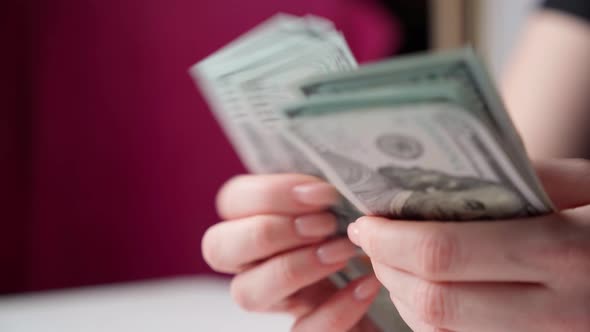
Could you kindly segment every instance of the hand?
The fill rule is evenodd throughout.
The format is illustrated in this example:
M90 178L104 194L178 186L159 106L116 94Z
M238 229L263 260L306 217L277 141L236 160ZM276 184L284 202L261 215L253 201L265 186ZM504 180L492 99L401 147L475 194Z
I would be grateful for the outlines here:
M538 163L538 171L546 190L561 212L541 217L504 221L456 223L394 221L375 217L364 217L349 226L348 233L351 240L363 248L371 259L377 277L389 291L392 300L406 321L415 331L498 332L512 331L525 332L565 331L572 332L590 331L590 162L576 160Z
M356 255L356 248L347 238L331 239L337 228L336 219L325 210L339 199L338 193L332 186L313 177L301 175L252 175L236 177L225 184L218 194L218 213L227 220L210 227L202 239L202 251L205 259L212 268L219 272L236 274L231 283L231 293L236 302L246 310L261 312L287 312L295 317L293 331L329 332L356 331L375 331L370 321L362 318L381 287L374 275L358 280L339 291L326 277L345 267L347 260Z

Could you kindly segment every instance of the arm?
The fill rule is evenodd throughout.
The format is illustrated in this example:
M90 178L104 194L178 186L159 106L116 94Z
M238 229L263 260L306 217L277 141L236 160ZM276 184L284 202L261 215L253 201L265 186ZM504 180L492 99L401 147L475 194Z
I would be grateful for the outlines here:
M525 30L518 48L510 60L503 76L502 91L508 108L532 158L570 157L587 155L590 150L588 142L590 135L590 24L582 19L565 13L553 10L542 10L531 18Z

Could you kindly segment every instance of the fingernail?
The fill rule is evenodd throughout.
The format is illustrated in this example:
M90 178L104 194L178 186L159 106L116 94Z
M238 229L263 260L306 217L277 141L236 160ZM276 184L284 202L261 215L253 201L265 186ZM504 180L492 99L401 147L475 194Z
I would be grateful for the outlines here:
M377 294L381 286L381 285L375 276L371 276L359 283L354 290L354 298L359 301L363 301L371 298Z
M349 224L347 228L347 231L348 237L352 243L356 244L356 245L360 246L360 233L358 225L356 222L352 222L354 223Z
M356 255L356 248L351 242L346 239L339 239L323 245L319 248L316 253L321 263L329 265L344 262Z
M327 213L320 214L314 214L301 216L296 218L294 222L296 231L300 235L306 237L318 237L327 236L335 233L337 229L337 225L335 217L331 214Z
M304 204L311 205L323 206L327 206L335 203L339 200L339 195L336 189L331 185L327 183L323 182L312 182L298 185L293 188L293 193L296 200Z

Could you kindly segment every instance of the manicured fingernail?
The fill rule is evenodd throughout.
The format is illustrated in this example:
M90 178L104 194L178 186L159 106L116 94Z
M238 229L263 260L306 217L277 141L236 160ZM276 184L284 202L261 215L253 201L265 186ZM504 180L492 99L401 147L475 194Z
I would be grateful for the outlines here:
M356 255L356 248L351 242L346 239L340 239L328 243L323 245L318 249L316 253L320 262L327 265L345 262Z
M337 202L339 198L339 195L336 189L331 185L327 183L323 182L312 182L298 185L293 188L293 192L295 199L304 204L310 205L321 206L328 206L333 204Z
M301 216L296 218L294 222L295 224L295 228L298 234L305 237L318 237L327 236L335 233L337 229L337 225L335 217L331 214L327 213L323 213L321 214L314 214Z
M356 222L352 222L354 223L349 224L347 228L347 232L349 240L355 244L360 246L360 237L359 233L360 233L358 225Z
M363 301L373 297L377 294L381 286L381 285L375 276L371 276L359 283L354 290L354 298L359 301Z

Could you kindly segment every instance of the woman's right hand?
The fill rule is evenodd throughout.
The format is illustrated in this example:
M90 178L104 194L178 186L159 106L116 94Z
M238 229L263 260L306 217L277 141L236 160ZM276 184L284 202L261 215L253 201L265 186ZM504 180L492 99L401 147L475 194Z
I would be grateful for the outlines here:
M373 275L354 281L345 288L339 290L328 280L328 276L345 267L347 261L356 254L356 247L346 238L331 239L337 228L335 217L325 210L339 200L338 192L330 185L314 177L295 174L246 175L233 178L220 189L217 200L218 213L225 220L209 228L202 239L202 250L205 260L215 271L235 274L231 284L231 292L234 299L241 307L249 311L264 312L284 312L292 314L296 320L291 331L320 331L327 332L360 331L364 332L376 330L368 319L364 318L366 311L378 292L380 284Z

